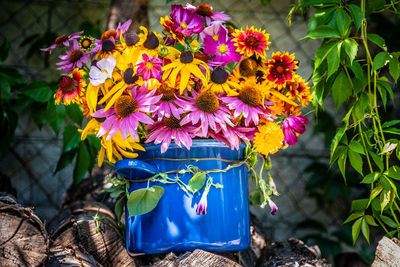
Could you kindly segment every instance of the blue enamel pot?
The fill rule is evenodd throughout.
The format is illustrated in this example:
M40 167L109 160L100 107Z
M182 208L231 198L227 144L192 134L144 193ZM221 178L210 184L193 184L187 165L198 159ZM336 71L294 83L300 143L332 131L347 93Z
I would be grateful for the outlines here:
M126 242L127 248L130 252L151 254L158 253L164 253L172 251L191 251L197 249L201 249L209 251L234 251L247 249L250 244L250 234L248 188L248 178L249 172L244 164L224 172L209 173L215 183L222 184L223 188L211 187L207 198L208 202L207 215L196 215L196 208L204 189L192 195L184 192L177 184L162 184L158 182L150 182L150 186L157 185L164 187L164 193L155 209L146 214L130 217L127 211L126 224ZM184 159L203 158L214 158L239 161L244 159L244 144L241 145L239 150L232 150L223 143L213 140L194 140L191 149L181 148L172 142L165 153L161 153L160 145L149 144L144 146L146 151L139 154L137 159L126 159L119 161L115 164L115 171L125 177L131 179L129 192L147 187L147 181L142 180L157 173L181 169L185 169L189 165L194 165L201 170L224 169L234 163L215 160L188 161ZM179 174L181 180L187 184L193 174ZM183 159L180 161L162 160L167 158L174 159ZM170 174L171 179L177 174Z

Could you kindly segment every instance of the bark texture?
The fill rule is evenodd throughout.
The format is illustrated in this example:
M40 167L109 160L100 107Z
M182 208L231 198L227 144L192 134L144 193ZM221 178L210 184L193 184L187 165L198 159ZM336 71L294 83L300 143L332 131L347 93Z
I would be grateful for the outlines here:
M45 264L45 267L59 267L63 266L78 267L101 267L102 265L97 262L93 257L75 248L65 248L61 246L57 246L59 247L54 247L50 249L50 254Z
M14 197L8 194L0 193L0 266L41 266L47 257L49 245L49 239L44 224L34 212L30 208L26 208L17 203Z
M400 242L397 238L390 239L386 237L383 237L379 242L376 251L375 255L375 259L371 267L385 267L389 266L394 267L400 267Z
M104 266L136 266L133 258L130 257L125 247L117 225L115 217L111 210L101 203L93 202L76 202L62 211L51 223L49 227L51 233L52 247L72 248L81 251L81 247L99 263Z

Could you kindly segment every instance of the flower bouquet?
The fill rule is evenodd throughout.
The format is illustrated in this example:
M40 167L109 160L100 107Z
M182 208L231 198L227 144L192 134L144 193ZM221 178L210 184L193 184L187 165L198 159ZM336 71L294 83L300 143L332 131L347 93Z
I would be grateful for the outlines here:
M56 47L66 50L57 64L62 73L58 89L54 96L56 104L78 103L87 119L81 130L81 140L86 139L88 135L95 135L102 140L98 156L98 165L102 166L104 161L115 165L117 175L111 180L114 186L110 190L114 196L121 196L116 207L116 213L120 216L126 201L127 245L131 251L152 252L193 249L199 247L211 250L234 250L246 248L249 244L249 238L247 177L250 170L257 189L250 194L250 201L263 207L269 205L273 215L278 209L270 197L278 194L270 173L270 155L297 143L297 136L305 132L307 118L301 115L300 108L308 105L311 100L309 85L295 72L299 65L293 54L276 52L268 59L269 33L255 27L235 28L227 14L215 11L208 3L197 6L188 5L172 5L170 15L160 19L163 30L161 35L141 26L137 32L130 30L131 20L118 25L117 29L104 32L99 39L79 33L59 36L53 45L43 50L51 53ZM204 232L223 232L229 227L236 231L234 236L222 235L220 242L207 236L204 241ZM177 236L182 237L184 231L186 235L181 246L168 246L167 241L178 243ZM146 238L152 249L139 247L146 232L152 232ZM259 158L262 162L261 171L256 172L254 168ZM165 230L169 240L160 240L160 232ZM237 246L241 235L247 235L243 245ZM232 217L233 225L227 226L226 217ZM208 226L201 225L203 218L208 216ZM215 229L216 220L226 225ZM165 194L171 185L175 185L170 195ZM167 212L173 210L179 214L174 217ZM242 208L235 222L238 205ZM236 198L245 203L228 202ZM152 246L158 242L158 249ZM222 247L216 243L226 243ZM189 216L184 216L184 209Z

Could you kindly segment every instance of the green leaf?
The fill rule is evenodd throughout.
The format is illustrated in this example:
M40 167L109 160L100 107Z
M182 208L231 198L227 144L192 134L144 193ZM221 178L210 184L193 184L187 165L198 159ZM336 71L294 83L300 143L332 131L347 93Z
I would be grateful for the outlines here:
M25 95L38 102L48 102L51 97L53 94L53 92L50 87L48 83L44 81L35 81L21 89L21 93Z
M361 9L359 6L352 4L348 5L348 6L350 10L350 13L357 30L359 30L361 26L363 17Z
M116 203L114 208L114 212L117 218L117 219L118 224L121 220L121 217L123 212L123 208L125 203L125 197L121 197Z
M380 218L384 223L393 228L397 228L398 226L391 218L383 215L381 215Z
M370 173L364 177L364 179L360 182L362 183L369 184L375 182L381 175L381 173L377 172L372 172L374 173Z
M336 46L341 42L337 40L338 41L329 41L322 44L317 50L315 56L314 69L317 69L326 58L333 48L334 47Z
M374 188L371 192L370 196L369 201L370 202L380 194L383 189L382 185L379 184L379 185Z
M350 64L352 64L352 63L355 58L357 54L358 49L358 45L356 41L353 39L345 39L343 42L343 44L345 51L348 56L350 60Z
M120 196L121 194L126 192L125 190L121 189L117 189L110 193L110 197L113 198Z
M350 28L351 20L350 16L341 8L338 8L336 12L336 28L338 29L339 33L342 37L345 37L347 32Z
M339 156L338 160L337 160L340 171L345 181L346 181L345 169L347 157L347 154L343 154Z
M1 103L7 103L9 101L11 93L11 88L9 83L5 77L0 76L0 85L1 89L0 94Z
M54 174L63 169L67 166L71 164L76 155L78 151L77 149L61 153L59 160L58 160L56 168L53 174Z
M392 127L391 128L387 128L383 129L383 132L386 133L395 134L400 135L400 129Z
M384 166L382 161L380 157L373 152L371 151L369 151L370 154L373 160L377 166L382 172L383 170Z
M76 127L72 125L69 125L65 127L63 133L63 152L67 152L74 149L78 147L81 141L81 136Z
M364 236L368 243L369 243L369 227L365 219L363 217L361 225L361 230Z
M314 5L319 6L323 3L324 5L333 4L340 4L340 0L322 0L324 1L318 0L304 0L301 6L303 7L312 6Z
M393 121L389 121L382 124L382 127L383 129L386 128L396 125L400 123L400 120L391 120Z
M63 105L55 105L54 99L53 99L48 102L47 109L47 121L57 135L64 124L65 116L65 106Z
M7 59L9 52L9 43L7 39L5 39L1 45L0 48L0 64L1 64Z
M41 103L36 102L32 103L30 111L32 118L40 130L42 127L46 122L47 113L46 110L46 103Z
M353 200L351 206L351 211L363 211L368 208L369 199L359 199L357 200Z
M348 155L350 162L350 163L356 171L363 175L362 171L363 167L363 161L361 155L351 150L348 151Z
M82 180L87 172L90 166L90 156L86 143L82 142L81 142L79 146L79 150L73 172L73 180L75 185L79 184Z
M197 191L202 190L200 189L204 186L206 179L206 174L203 172L198 172L193 175L193 176L189 181L189 186L192 190L192 193L196 193Z
M354 62L346 62L346 64L352 71L356 77L357 78L361 80L364 78L365 78L363 70L361 66L357 61L352 61Z
M352 93L352 89L351 84L345 72L341 71L337 77L333 85L332 92L332 93L336 106L337 111L341 105L350 97Z
M339 32L335 29L327 25L321 25L317 27L317 28L310 32L308 32L308 34L306 37L313 39L324 38L340 38L340 36Z
M396 84L400 76L400 64L399 60L391 55L389 59L389 72L393 79Z
M360 143L354 140L352 141L351 141L349 145L349 149L359 154L361 154L365 155L364 148Z
M340 63L340 54L342 43L343 42L339 42L336 46L334 46L327 57L328 67L328 74L327 78L328 78L334 73L338 70Z
M352 227L352 231L353 245L354 245L359 235L361 228L361 226L362 218L359 218L359 219L355 221Z
M79 125L81 125L81 124L83 120L83 116L82 109L79 105L74 103L75 104L71 104L67 106L66 107L66 112L68 116L71 120Z
M333 139L332 138L331 149L331 160L330 164L331 164L335 161L332 161L333 157L338 146L340 142L345 134L346 130L346 126L341 126L337 131Z
M347 154L348 147L346 146L339 145L332 156L331 160L331 164L332 164L343 154Z
M367 34L367 39L383 49L384 50L386 51L387 49L385 42L385 40L381 37L379 35L370 33L371 34Z
M384 87L389 94L392 101L394 104L394 99L393 90L392 90L390 82L386 79L386 77L382 76L384 77L379 77L377 81L378 86Z
M371 73L381 68L386 64L389 59L389 54L386 52L379 52L375 57L372 64L372 68Z
M256 190L250 193L249 196L250 205L261 205L263 203L264 197L263 199L263 194L260 189L256 189Z
M388 170L383 173L391 178L398 180L400 180L400 167L398 166L393 166L388 169Z
M364 212L355 212L357 213L353 213L342 223L345 224L354 220L358 218L359 218L364 215Z
M374 218L370 215L365 215L364 218L369 225L374 226L378 226L378 224L376 223Z
M387 98L387 94L386 89L382 86L380 85L382 84L377 83L377 88L381 97L384 108L386 109Z
M164 192L164 188L160 186L151 186L153 187L140 189L131 192L128 196L127 205L128 209L129 217L141 215L147 213L151 211L156 207Z
M391 191L386 189L385 190L384 189L380 195L380 204L381 214L382 214L384 209L390 201L390 195Z

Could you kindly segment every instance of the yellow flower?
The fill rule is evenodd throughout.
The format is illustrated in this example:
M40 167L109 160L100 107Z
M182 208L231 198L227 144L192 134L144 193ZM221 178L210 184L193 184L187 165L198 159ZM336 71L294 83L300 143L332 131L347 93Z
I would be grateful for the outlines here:
M176 84L178 74L180 74L180 78L179 87L180 93L181 95L189 83L190 75L192 74L198 78L202 81L204 87L207 87L208 83L209 75L209 69L206 63L198 59L194 58L193 53L189 51L183 51L180 55L179 59L174 60L173 62L163 67L164 74L163 75L163 80L169 80L171 84ZM200 68L201 65L206 71L206 75L205 76Z
M246 25L246 30L241 29L241 30L236 29L232 36L234 36L233 41L235 46L237 46L237 51L242 54L249 57L255 54L265 59L266 55L265 50L268 50L268 44L270 44L269 40L269 34L264 31L266 30L255 29L253 25L250 29Z
M281 128L277 123L271 122L267 122L266 124L258 126L258 131L254 137L254 147L256 151L266 156L276 153L283 146L284 136L283 132Z
M238 90L239 86L237 83L229 81L228 79L228 75L229 75L227 71L225 71L223 67L219 66L220 67L215 68L211 74L211 81L209 82L207 90L210 90L216 94L226 93L228 97L229 96L234 96L238 95L237 88Z

